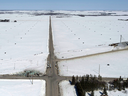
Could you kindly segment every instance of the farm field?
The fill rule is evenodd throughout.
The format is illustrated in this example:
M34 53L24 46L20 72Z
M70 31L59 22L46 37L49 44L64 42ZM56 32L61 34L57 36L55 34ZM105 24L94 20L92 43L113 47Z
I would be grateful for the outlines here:
M45 73L46 69L47 57L49 52L48 51L48 47L49 29L49 16L37 16L26 14L0 14L0 19L8 19L11 21L9 22L0 22L0 63L0 74L15 74L19 72L21 72L25 70L34 70L42 72L40 73ZM15 19L18 22L14 22Z
M43 80L34 80L32 85L31 81L32 82L31 80L11 80L7 79L9 80L0 80L0 92L1 96L46 96L45 93L46 89L45 91L45 81Z
M76 57L105 52L127 48L127 46L119 46L115 47L113 46L109 46L109 44L118 43L120 43L120 36L122 35L121 43L122 42L127 42L128 40L128 31L127 33L128 27L128 22L119 20L117 19L124 19L122 20L128 19L128 16L87 16L83 17L73 16L72 17L68 16L70 17L65 17L59 18L53 17L52 20L53 31L54 49L55 54L59 61L58 63L59 69L59 75L64 76L71 76L75 75L82 76L88 74L97 75L101 74L100 75L104 77L118 77L120 76L127 77L127 63L126 63L128 59L127 57L128 53L128 50L104 54L102 54L94 56L90 56L77 59L69 59L70 58ZM99 71L99 65L100 67L100 74ZM121 14L120 12L118 13L117 11L117 14ZM64 59L68 59L70 60L62 60Z
M124 47L121 47L115 48L112 46L107 46L110 44L115 43L119 43L120 41L120 35L122 35L123 36L122 41L128 41L128 32L127 34L128 26L128 22L126 21L121 21L117 19L127 19L128 17L128 16L87 16L83 17L73 16L74 17L69 17L57 18L53 17L52 20L53 32L54 44L55 50L54 51L57 57L57 58L62 59L70 58L80 56L86 55L103 52L119 49Z
M58 62L60 75L63 76L72 76L74 75L83 76L87 74L89 75L90 74L98 76L99 74L104 77L117 77L122 76L124 79L124 77L127 78L128 74L127 74L128 72L127 67L128 69L127 61L128 59L127 54L128 56L128 51L126 50L127 51L122 51L111 53L104 54L100 55L85 57L85 58L76 59L66 60ZM100 70L100 72L98 71ZM99 68L100 66L100 69Z

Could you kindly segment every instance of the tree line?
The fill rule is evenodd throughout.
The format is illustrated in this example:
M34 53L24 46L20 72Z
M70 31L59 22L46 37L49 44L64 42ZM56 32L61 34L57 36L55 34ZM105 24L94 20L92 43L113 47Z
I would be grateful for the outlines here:
M80 77L76 76L77 77L72 76L72 80L71 84L74 85L75 85L76 91L78 96L85 96L86 91L87 92L91 92L92 93L88 95L93 96L94 96L94 90L102 89L104 91L100 93L103 93L101 94L107 95L106 88L105 87L106 83L102 81L102 77L100 76L96 77L94 74L94 76L90 75L88 75Z
M125 88L128 88L128 78L124 80L123 79L122 77L121 79L121 75L119 78L115 79L112 81L111 81L107 84L106 82L102 81L102 77L99 75L97 78L94 74L94 76L90 75L88 75L80 77L76 76L77 77L73 76L72 77L71 85L75 85L76 92L78 96L85 96L86 91L87 92L92 92L88 95L93 96L94 96L94 91L97 90L102 90L104 91L100 92L101 96L107 96L107 91L105 90L109 90L109 91L117 89L118 91L125 90ZM109 88L108 86L109 83Z

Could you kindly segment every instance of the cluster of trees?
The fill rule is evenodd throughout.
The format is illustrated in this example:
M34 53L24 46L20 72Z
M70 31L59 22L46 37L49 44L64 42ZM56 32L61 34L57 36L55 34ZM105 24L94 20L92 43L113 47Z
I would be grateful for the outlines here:
M79 76L74 77L73 75L71 84L74 85L75 85L76 91L78 96L85 96L86 91L87 92L92 92L88 95L93 96L94 96L94 90L98 90L99 89L104 91L99 93L101 93L101 96L107 96L107 93L106 88L108 89L106 85L107 85L106 83L102 81L102 77L100 76L96 77L94 74L94 76L90 75L85 75L87 76L77 77ZM120 75L120 78L114 80L110 82L109 83L110 87L109 85L109 90L113 90L118 89L119 91L124 90L126 89L124 88L128 88L128 78L125 80L122 79Z
M116 79L109 83L112 85L114 85L110 87L110 90L117 89L120 91L123 90L125 90L125 88L128 88L128 78L127 80L123 80L121 77L120 75L120 78Z
M10 22L10 20L8 19L1 20L0 18L0 22Z
M75 85L75 86L78 96L85 96L85 92L90 92L91 90L91 94L89 95L94 96L94 90L103 89L104 87L103 94L107 95L106 88L105 90L105 85L106 83L102 81L102 77L100 76L96 77L94 74L94 76L90 75L85 75L87 76L77 77L79 76L75 77L73 75L71 84L74 85Z

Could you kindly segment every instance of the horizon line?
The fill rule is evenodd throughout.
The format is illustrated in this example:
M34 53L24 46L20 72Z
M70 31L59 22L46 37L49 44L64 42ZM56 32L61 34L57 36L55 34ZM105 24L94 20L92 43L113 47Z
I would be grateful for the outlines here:
M0 9L0 11L128 11L128 9L124 10L111 10L113 9L109 10L111 9L107 10L106 8L106 10L102 9L104 10L100 9L99 10L97 9L83 9L79 10L75 9L77 10L71 9L52 9L54 10L48 9Z

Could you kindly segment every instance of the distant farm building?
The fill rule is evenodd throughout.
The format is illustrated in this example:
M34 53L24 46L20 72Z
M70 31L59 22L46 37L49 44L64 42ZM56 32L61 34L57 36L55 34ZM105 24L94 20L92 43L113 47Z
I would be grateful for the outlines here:
M120 47L128 47L128 42L119 42L121 43L117 43L109 44L109 46Z
M120 47L125 48L123 47L128 47L128 41L122 42L122 35L120 35L120 42L118 43L109 44L109 46Z

